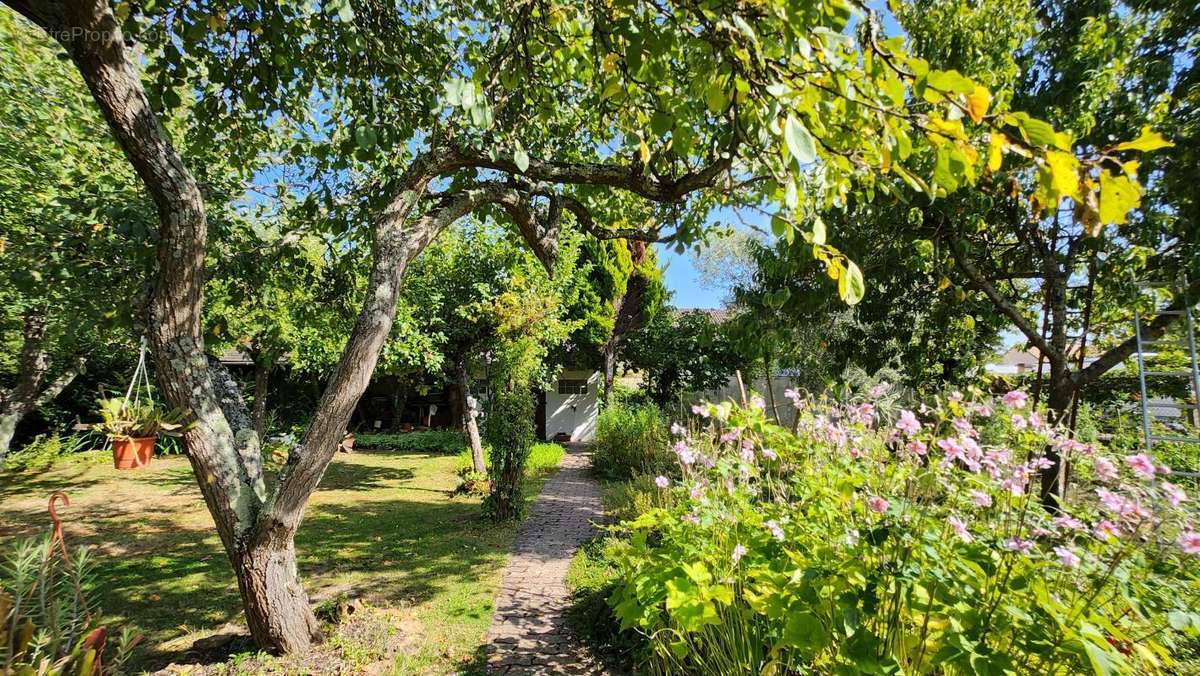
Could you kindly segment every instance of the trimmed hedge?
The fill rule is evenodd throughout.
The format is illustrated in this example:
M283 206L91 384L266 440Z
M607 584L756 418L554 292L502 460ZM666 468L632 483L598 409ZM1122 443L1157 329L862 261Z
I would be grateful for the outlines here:
M456 454L462 451L467 445L465 437L459 430L433 430L398 434L355 434L357 448L379 450L444 454Z

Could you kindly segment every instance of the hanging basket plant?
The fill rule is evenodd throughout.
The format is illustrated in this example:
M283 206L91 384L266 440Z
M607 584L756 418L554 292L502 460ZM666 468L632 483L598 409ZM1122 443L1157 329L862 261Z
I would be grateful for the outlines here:
M106 435L112 446L115 468L120 469L133 469L147 466L152 459L158 436L162 434L175 435L184 428L186 416L185 412L177 410L168 411L152 400L146 399L131 401L123 397L101 398L98 402L101 422L92 426L94 430Z
M103 434L108 438L112 447L115 468L121 470L141 468L148 466L153 457L159 434L178 436L185 427L188 412L177 409L167 411L154 400L146 365L147 341L142 337L138 362L129 386L124 397L101 397L98 401L100 422L92 426L94 430Z

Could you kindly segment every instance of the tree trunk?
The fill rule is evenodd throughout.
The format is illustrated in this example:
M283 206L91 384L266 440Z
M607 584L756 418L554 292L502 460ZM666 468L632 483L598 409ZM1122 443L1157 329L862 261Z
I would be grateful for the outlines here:
M1053 444L1047 444L1044 455L1053 464L1042 471L1041 480L1040 496L1043 504L1051 511L1057 511L1065 498L1069 468ZM1065 419L1076 393L1076 389L1070 375L1065 368L1055 368L1052 364L1050 381L1048 385L1048 405L1051 417L1050 423L1055 424Z
M255 376L254 395L253 418L254 428L260 440L264 439L266 418L266 403L272 365L261 357L255 360Z
M85 361L81 356L47 384L46 379L52 370L52 360L45 347L47 307L39 306L27 310L23 320L21 349L18 358L18 372L16 385L8 390L0 390L0 467L5 462L17 425L30 412L53 401L74 379L82 369Z
M15 412L7 411L0 414L0 467L3 466L13 438L18 423L22 417Z
M233 563L249 629L256 642L262 646L270 646L284 653L301 652L320 636L319 625L311 609L307 595L297 573L293 534L285 533L261 543L256 543L236 557Z
M610 400L615 379L616 349L616 337L614 336L602 346L601 350L603 362L603 367L604 387L603 392L606 404Z
M465 361L460 361L457 366L457 378L463 414L463 425L469 441L472 457L473 471L482 474L486 471L481 440L477 422L478 404L471 394L469 378Z

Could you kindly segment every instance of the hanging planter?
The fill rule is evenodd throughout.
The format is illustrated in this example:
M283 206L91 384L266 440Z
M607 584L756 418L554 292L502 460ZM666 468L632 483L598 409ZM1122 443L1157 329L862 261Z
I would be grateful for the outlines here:
M153 400L143 399L131 401L123 396L99 399L99 414L102 421L93 426L96 431L105 434L111 442L115 468L124 470L146 467L152 460L158 436L162 434L171 434L183 428L185 416L181 411L166 411Z
M180 410L167 411L153 400L148 374L145 367L147 344L143 337L138 363L125 397L102 397L98 402L98 414L102 421L91 426L94 430L103 434L109 439L113 451L114 467L120 470L143 468L151 463L159 434L177 435L184 427L187 414Z

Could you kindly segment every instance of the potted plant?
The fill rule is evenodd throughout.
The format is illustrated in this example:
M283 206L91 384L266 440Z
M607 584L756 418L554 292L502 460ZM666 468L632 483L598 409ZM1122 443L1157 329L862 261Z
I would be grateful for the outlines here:
M100 398L98 402L101 421L92 426L95 431L105 434L111 442L115 468L120 469L131 469L148 466L152 458L158 435L176 433L184 428L185 412L178 410L168 411L152 400L146 399L129 402L124 397Z
M354 432L347 431L344 436L340 444L339 449L343 452L353 452L356 439Z

